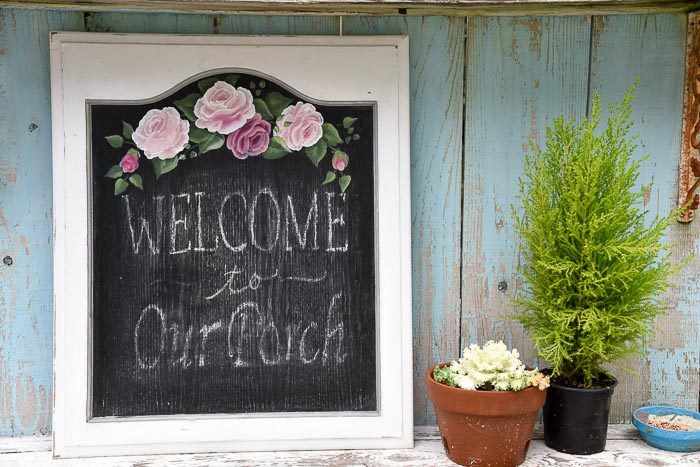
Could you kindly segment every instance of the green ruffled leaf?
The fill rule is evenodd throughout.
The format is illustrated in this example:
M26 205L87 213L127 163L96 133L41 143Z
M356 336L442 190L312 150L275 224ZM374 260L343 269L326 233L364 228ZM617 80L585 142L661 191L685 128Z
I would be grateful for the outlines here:
M115 196L124 193L128 187L128 183L123 179L120 178L115 181L114 194Z
M345 117L342 122L342 124L345 129L349 129L357 120L357 118L349 117Z
M198 99L202 97L200 94L192 93L181 99L174 102L174 105L185 115L187 119L193 122L197 119L194 113L194 107Z
M328 146L334 147L343 142L343 140L341 139L337 130L332 124L328 123L324 123L322 126L323 130L323 138L326 142Z
M156 178L160 178L160 176L173 170L177 167L178 163L178 157L173 157L167 160L163 160L158 158L151 159L152 163L154 167L154 171Z
M114 148L120 148L122 147L124 142L124 138L122 136L118 135L109 135L111 136L106 136L105 139L108 143L108 144Z
M328 171L326 176L322 184L323 185L325 185L332 182L337 178L336 173L332 171Z
M265 99L265 102L271 114L275 116L279 116L286 107L292 102L293 98L288 98L281 94L277 92L270 92Z
M345 192L350 184L351 180L351 176L349 175L345 175L339 178L339 184L341 192Z
M122 133L123 137L127 140L131 140L134 129L132 125L124 121L122 121Z
M240 79L240 75L234 74L230 74L225 77L224 80L226 82L232 86L236 86L237 81Z
M105 177L115 179L120 177L123 175L123 171L119 165L112 165L108 171L105 175Z
M282 138L278 136L273 136L270 141L267 150L262 154L264 158L269 159L277 159L281 158L285 156L291 152Z
M312 162L317 168L319 163L325 156L327 151L328 146L322 138L317 143L310 147L306 148L305 152L307 156Z
M199 144L199 155L203 154L207 152L221 148L224 144L225 140L225 137L217 133L210 133L210 136L206 140Z
M218 78L214 77L211 77L200 80L197 84L197 85L201 93L203 94L213 85L218 81L219 81Z
M188 133L189 139L192 143L200 144L208 139L212 134L208 131L204 129L199 128L194 125L190 125L190 128Z
M273 116L264 100L257 98L259 99L254 99L253 103L255 107L257 113L261 114L262 119L267 121L274 120L274 116Z
M143 183L142 178L140 175L136 174L132 174L128 179L129 182L133 185L142 190L143 190Z

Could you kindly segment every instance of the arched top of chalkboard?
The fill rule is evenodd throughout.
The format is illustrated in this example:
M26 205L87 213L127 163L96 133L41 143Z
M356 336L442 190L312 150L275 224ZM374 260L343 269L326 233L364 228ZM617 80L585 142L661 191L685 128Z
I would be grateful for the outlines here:
M372 153L375 134L376 101L327 101L308 96L279 79L262 72L245 68L219 68L201 72L184 80L154 97L130 100L88 100L87 105L90 116L89 135L98 136L104 150L119 149L115 156L122 157L107 169L105 177L114 180L114 195L118 196L134 189L143 189L148 180L143 178L141 157L150 160L156 179L188 161L206 153L231 153L240 160L258 156L262 159L278 160L299 152L323 174L319 185L334 184L343 194L351 184L350 161L365 151L364 146ZM110 108L110 117L97 109Z
M214 79L218 76L246 76L259 78L273 83L298 98L307 102L318 105L331 106L345 106L350 104L359 105L375 105L376 101L371 100L363 101L347 101L325 100L312 97L300 91L289 84L278 78L260 71L246 68L234 67L226 67L203 71L184 80L155 96L147 98L135 100L128 100L129 104L141 105L154 103L167 98L175 94L192 84L209 79ZM102 104L111 103L127 103L126 101L103 100L88 100L88 104L98 103ZM234 83L237 87L242 83Z

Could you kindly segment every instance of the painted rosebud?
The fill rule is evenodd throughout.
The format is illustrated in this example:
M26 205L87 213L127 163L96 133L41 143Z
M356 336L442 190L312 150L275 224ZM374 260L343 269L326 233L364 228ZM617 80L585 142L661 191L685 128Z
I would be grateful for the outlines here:
M332 166L334 169L342 172L346 169L349 163L349 156L345 153L341 151L335 151L332 158Z
M139 166L139 155L137 151L131 149L124 155L119 164L121 168L124 173L134 173Z

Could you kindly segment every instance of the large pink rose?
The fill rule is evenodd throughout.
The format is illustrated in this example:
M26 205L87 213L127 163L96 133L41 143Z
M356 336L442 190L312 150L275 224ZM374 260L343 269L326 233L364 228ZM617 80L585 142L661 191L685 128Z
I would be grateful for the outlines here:
M145 156L149 159L157 158L162 159L170 159L183 150L188 141L189 123L181 118L177 110L172 107L166 107L162 109L152 109L147 112L132 135L132 139L139 149L143 150Z
M256 156L261 154L267 149L269 144L271 127L270 123L262 119L260 114L255 114L252 118L245 123L245 125L227 136L226 144L236 158L245 159L250 156Z
M255 114L255 109L250 91L242 87L236 88L223 81L218 81L204 93L202 97L195 102L194 113L197 118L195 125L199 128L227 135L240 128Z
M280 136L291 150L297 151L303 148L312 146L319 141L323 134L322 123L323 125L323 117L315 108L312 104L299 102L296 104L288 107L283 110L280 118L277 122L278 127L275 131L275 136Z

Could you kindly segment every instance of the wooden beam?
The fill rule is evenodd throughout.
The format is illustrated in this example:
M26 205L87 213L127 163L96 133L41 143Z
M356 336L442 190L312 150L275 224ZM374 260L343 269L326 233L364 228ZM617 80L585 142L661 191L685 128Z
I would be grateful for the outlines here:
M305 14L364 15L442 15L457 16L500 15L568 15L658 12L686 12L700 9L700 3L695 0L424 0L407 1L403 0L352 0L348 1L328 0L151 0L0 0L0 5L28 8L67 9L87 11L171 11L225 13Z

